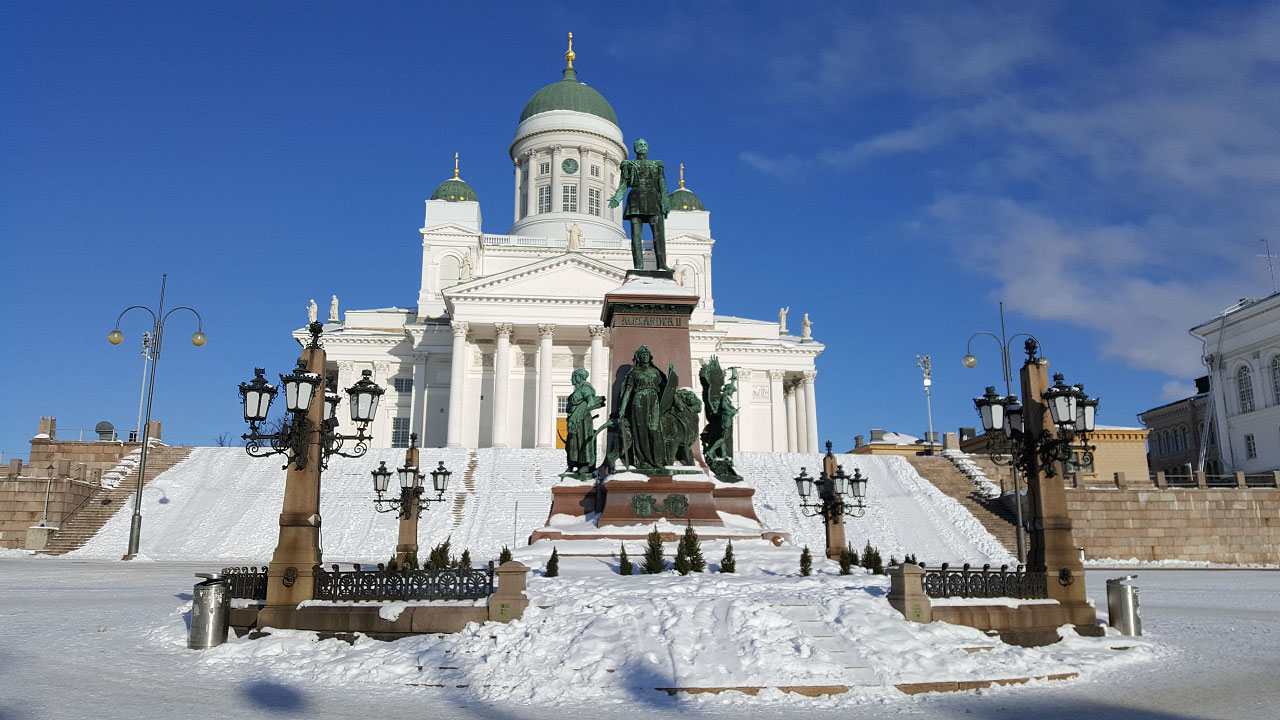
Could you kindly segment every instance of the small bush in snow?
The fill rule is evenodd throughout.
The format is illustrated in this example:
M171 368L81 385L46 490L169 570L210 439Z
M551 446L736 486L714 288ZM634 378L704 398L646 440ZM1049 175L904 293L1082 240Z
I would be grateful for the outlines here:
M800 558L800 572L802 576L807 576L811 575L812 569L812 557L810 551L806 544L803 548Z
M903 563L906 564L918 564L918 561L914 553L909 553L904 556Z
M648 536L642 571L647 574L658 574L666 571L666 567L663 552L663 543L661 535L655 526Z
M846 545L841 551L839 557L840 575L847 575L851 574L851 568L858 563L858 554L852 549L851 545Z
M545 570L545 577L558 577L558 567L559 563L558 550L553 545L553 551L547 563Z
M870 572L876 574L884 574L883 565L883 561L878 550L872 546L868 540L862 554L862 566Z
M445 538L447 539L431 549L429 554L426 569L436 571L450 569L453 565L453 561L451 555L451 545L450 538Z
M684 534L679 542L675 562L675 569L685 576L691 572L705 572L706 564L701 552L698 537L690 522Z
M510 550L507 546L503 546L503 547L498 560L498 564L500 565L506 562L510 562L512 559L512 554Z
M472 563L469 549L464 549L458 561L458 568L464 570L471 569Z
M634 567L628 556L625 548L625 544L621 544L620 555L619 553L620 569L620 575L632 575L634 571Z
M736 573L736 561L731 540L727 542L725 552L719 564L719 573Z

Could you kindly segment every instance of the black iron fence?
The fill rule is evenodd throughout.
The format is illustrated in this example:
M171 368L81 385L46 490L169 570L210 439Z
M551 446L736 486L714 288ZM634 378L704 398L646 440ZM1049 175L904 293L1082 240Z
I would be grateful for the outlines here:
M340 571L338 565L332 565L332 571L327 571L320 565L313 569L315 584L314 598L318 600L345 601L374 600L378 601L417 600L461 600L485 598L494 593L494 569L491 561L487 567L439 570L387 571L381 563L374 569L365 570L357 563L352 571Z
M258 600L265 600L267 585L267 567L263 566L260 571L255 565L247 567L228 567L221 570L222 577L227 581L229 592L229 597L234 598Z
M992 570L990 565L983 565L981 569L972 569L966 562L960 570L952 568L945 562L939 568L930 569L921 564L925 571L922 581L925 594L931 598L996 598L1005 597L1023 599L1047 599L1047 573L1025 571L1021 566L1016 570L1010 571L1007 565L1003 565L997 570Z

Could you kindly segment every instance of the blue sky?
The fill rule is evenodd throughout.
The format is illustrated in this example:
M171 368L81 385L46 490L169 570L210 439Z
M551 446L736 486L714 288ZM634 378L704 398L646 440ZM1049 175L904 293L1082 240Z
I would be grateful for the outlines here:
M191 315L170 316L153 409L170 443L209 444L222 432L242 433L236 385L261 365L273 374L291 369L307 300L337 294L344 309L415 304L423 201L451 172L454 151L481 201L488 233L510 227L511 167L506 151L525 100L561 75L566 31L574 31L579 77L611 100L628 141L642 135L669 168L685 162L688 184L711 210L717 311L768 320L790 305L793 325L807 311L826 350L818 362L820 434L843 448L874 426L921 436L927 422L916 353L934 356L934 428L976 424L971 398L1000 379L997 343L976 339L977 370L959 363L972 332L999 329L997 302L1005 301L1010 332L1033 332L1056 370L1100 398L1099 423L1137 425L1136 413L1191 392L1202 349L1185 331L1240 299L1273 292L1260 237L1280 245L1280 3L651 3L642 11L601 3L563 4L287 3L10 3L0 4L0 286L2 343L0 452L25 458L40 415L55 415L63 432L107 419L124 431L137 423L144 317L126 317L124 346L110 347L105 338L123 307L157 303L161 272L170 275L167 303L197 308L210 342L193 349Z

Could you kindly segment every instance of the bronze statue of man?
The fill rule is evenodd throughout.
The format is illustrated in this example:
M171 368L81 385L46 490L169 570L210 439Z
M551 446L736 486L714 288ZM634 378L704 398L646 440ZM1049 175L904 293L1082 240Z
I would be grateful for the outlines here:
M647 159L648 143L641 137L634 142L635 160L623 160L620 166L620 185L609 201L609 207L617 207L627 189L631 190L624 209L624 220L629 220L634 268L638 270L644 269L642 238L643 223L649 223L652 235L657 270L670 270L666 263L664 220L671 210L662 162Z

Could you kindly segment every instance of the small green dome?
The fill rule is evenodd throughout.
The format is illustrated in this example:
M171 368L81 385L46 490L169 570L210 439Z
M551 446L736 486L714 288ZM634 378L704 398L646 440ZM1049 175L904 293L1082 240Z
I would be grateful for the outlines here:
M464 181L459 178L455 177L447 180L439 185L430 197L431 200L443 200L451 202L464 201L471 201L478 202L478 198L474 190Z
M669 202L671 211L704 211L705 207L697 195L688 189L681 187L669 195Z
M616 114L610 104L599 92L587 85L578 81L575 68L568 67L563 70L563 80L546 86L533 95L524 108L520 117L521 122L537 114L555 110L569 110L594 115L610 122L616 126L619 124Z

